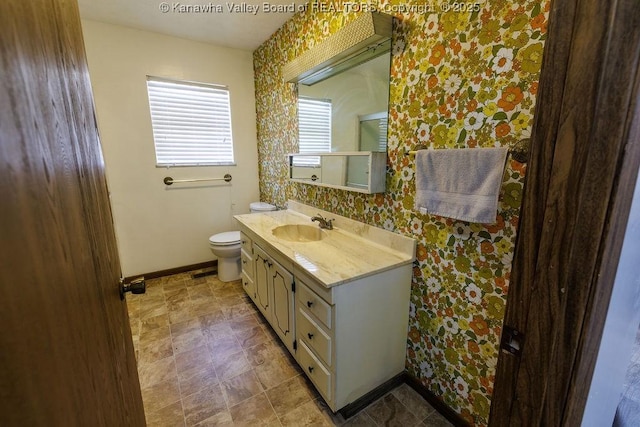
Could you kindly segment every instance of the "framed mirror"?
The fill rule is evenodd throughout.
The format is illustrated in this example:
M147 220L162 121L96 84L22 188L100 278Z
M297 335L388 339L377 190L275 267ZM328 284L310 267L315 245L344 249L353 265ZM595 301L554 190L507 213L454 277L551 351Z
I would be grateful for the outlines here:
M390 15L375 12L362 15L339 31L286 65L282 71L286 80L298 85L298 138L299 152L290 157L290 178L318 185L342 186L348 189L358 188L364 192L371 192L370 182L384 182L385 169L372 166L371 157L356 155L352 153L377 153L376 159L386 158L389 90L391 58L390 54L392 19ZM338 157L318 156L319 153L346 154ZM371 173L381 173L382 177L371 177Z

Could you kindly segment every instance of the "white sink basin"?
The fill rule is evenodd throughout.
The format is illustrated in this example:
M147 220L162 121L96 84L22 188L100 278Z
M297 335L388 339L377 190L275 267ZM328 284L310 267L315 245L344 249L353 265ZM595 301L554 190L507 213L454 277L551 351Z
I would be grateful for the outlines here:
M297 224L290 224L276 227L272 230L272 234L276 237L285 240L293 242L312 242L321 240L324 236L322 230L317 226Z

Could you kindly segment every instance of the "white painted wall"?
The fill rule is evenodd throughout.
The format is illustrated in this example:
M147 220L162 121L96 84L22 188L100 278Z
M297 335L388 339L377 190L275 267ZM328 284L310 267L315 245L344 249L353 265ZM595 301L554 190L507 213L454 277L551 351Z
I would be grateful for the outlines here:
M252 53L83 19L83 29L109 188L123 275L128 276L188 265L215 259L208 247L208 237L213 234L234 229L232 215L249 212L249 203L259 199L254 83ZM177 167L169 169L155 167L155 154L146 87L146 75L229 85L236 166ZM175 179L221 177L227 172L233 176L231 184L215 183L194 185L178 184L168 187L161 182L166 175Z

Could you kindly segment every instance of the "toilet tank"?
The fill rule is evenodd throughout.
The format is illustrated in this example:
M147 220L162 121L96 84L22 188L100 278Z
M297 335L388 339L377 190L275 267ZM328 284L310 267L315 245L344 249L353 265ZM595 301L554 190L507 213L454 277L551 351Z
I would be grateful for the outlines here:
M250 203L250 213L259 212L273 211L277 210L277 207L271 204L263 202L254 202Z

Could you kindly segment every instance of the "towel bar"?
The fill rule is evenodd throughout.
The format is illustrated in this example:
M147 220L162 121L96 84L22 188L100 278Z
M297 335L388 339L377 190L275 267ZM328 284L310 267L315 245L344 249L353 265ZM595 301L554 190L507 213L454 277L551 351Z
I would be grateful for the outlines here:
M232 176L229 174L225 174L223 178L209 178L191 179L175 180L171 177L165 177L163 180L164 184L169 186L175 183L201 182L204 181L219 181L224 180L225 182L229 182L232 180Z
M509 150L509 154L511 155L513 159L521 163L526 163L528 158L529 152L530 139L526 138L528 139L523 139L514 144ZM405 156L411 155L415 155L418 150L428 149L428 147L424 145L418 145L415 150L407 151L405 152Z

